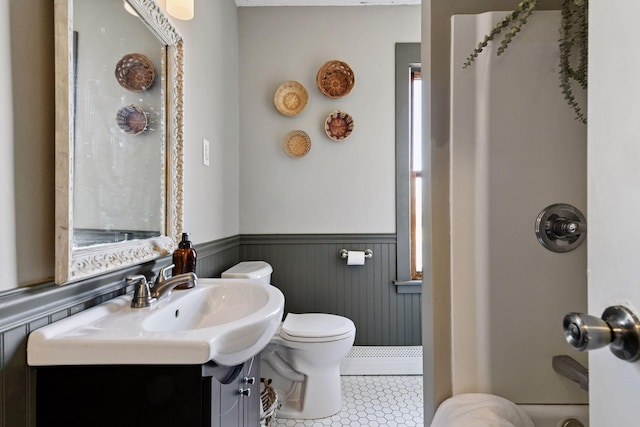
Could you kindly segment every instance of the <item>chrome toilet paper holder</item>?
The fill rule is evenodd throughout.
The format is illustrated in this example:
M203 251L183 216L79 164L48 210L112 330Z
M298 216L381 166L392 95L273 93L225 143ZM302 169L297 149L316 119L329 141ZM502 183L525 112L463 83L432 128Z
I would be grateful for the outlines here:
M339 257L342 259L347 259L348 257L348 252L350 252L346 249L341 249L339 252ZM364 251L364 255L366 259L372 258L373 256L373 252L371 249L367 249Z

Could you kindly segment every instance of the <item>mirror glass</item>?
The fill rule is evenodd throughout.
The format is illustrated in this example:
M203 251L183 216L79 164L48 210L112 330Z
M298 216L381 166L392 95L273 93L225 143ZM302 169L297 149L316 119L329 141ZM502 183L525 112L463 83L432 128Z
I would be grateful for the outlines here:
M56 283L63 284L148 260L172 252L181 229L182 213L181 165L182 159L182 38L153 0L56 0Z
M155 237L163 234L163 209L165 141L164 135L165 93L161 84L165 79L163 65L165 46L140 20L137 14L127 13L122 1L84 0L75 2L73 14L75 100L74 153L75 165L73 207L74 218L73 243L75 248L100 243L109 243L140 237Z

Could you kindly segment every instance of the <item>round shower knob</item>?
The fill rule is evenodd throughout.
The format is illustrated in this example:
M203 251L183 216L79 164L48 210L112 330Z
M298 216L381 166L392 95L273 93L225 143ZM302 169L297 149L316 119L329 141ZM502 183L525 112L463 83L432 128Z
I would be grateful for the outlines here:
M608 345L615 356L628 361L634 361L640 359L640 323L634 314L624 306L612 306L604 310L602 318L580 313L570 313L565 316L563 322L564 331L567 342L575 349L581 351L588 351L604 347Z
M583 242L586 237L587 226L585 217L578 209L571 205L565 204L552 204L541 211L536 220L535 227L535 233L538 240L544 247L554 252L568 252L577 248Z
M553 231L558 238L564 238L572 236L580 233L584 231L585 227L584 225L577 221L569 220L563 218L559 218L553 223L552 227Z

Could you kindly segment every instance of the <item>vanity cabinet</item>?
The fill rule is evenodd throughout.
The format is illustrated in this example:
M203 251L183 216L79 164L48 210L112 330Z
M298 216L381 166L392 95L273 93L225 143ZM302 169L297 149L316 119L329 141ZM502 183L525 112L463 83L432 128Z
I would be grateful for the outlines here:
M243 364L233 367L220 366L213 363L201 365L156 365L92 366L45 366L36 368L36 427L62 426L123 427L127 426L150 427L174 426L179 427L233 427L237 426L254 427L259 426L260 402L259 360L257 356Z
M234 372L229 373L214 366L208 368L211 372L211 380L207 385L207 391L210 390L210 397L205 400L212 403L209 406L210 413L205 418L211 421L207 426L217 427L238 426L249 426L254 427L259 425L261 407L260 394L260 380L258 356L241 366L237 377ZM228 376L229 380L222 378L218 379L219 375Z

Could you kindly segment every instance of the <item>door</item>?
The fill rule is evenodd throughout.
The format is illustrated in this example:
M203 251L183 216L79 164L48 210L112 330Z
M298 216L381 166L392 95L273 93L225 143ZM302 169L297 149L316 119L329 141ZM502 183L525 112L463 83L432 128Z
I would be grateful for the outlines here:
M605 308L612 305L625 305L636 314L640 314L640 66L640 29L637 18L640 14L640 0L590 0L589 35L588 198L588 226L589 314L600 316ZM592 427L640 426L640 362L631 363L615 358L607 348L589 352L590 378L590 422Z

